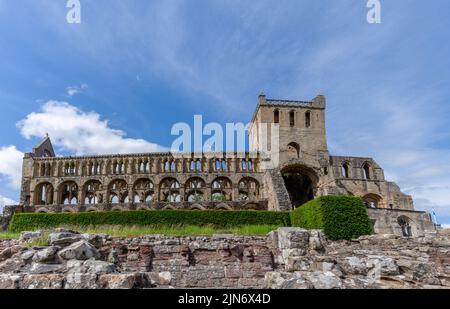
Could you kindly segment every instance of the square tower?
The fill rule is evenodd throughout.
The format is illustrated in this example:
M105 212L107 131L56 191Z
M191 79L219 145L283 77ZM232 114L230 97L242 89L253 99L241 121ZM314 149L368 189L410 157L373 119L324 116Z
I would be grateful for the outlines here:
M325 119L326 98L322 95L318 95L311 101L276 100L272 99L267 99L265 95L261 93L249 130L250 151L257 151L268 150L269 155L273 161L278 161L278 164L274 163L275 167L287 165L287 163L296 161L312 167L318 167L324 164L320 161L328 161L328 151L326 138ZM275 135L279 135L277 140ZM278 140L278 146L275 144Z

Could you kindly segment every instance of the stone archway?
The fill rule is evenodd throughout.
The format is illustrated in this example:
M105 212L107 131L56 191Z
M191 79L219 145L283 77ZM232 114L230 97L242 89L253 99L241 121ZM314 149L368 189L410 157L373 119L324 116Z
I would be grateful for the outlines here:
M294 165L283 168L281 172L284 182L286 188L288 192L292 206L293 208L297 208L311 200L315 199L315 190L318 180L316 173L310 168L304 166L298 165Z
M414 225L412 221L409 217L405 216L401 216L397 218L397 222L401 229L402 236L405 237L411 237L415 236L415 232Z

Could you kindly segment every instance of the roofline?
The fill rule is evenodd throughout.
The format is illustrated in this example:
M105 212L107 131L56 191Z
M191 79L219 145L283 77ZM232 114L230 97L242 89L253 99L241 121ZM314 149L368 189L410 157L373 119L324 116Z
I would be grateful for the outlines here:
M160 152L138 153L112 154L97 155L77 156L46 157L34 157L34 159L43 161L48 160L55 160L88 159L104 159L115 158L138 157L154 157L161 156L184 157L211 157L211 158L220 156L223 157L227 157L234 156L239 154L243 154L248 155L253 154L259 157L260 153L259 152L245 151L242 152L236 151L234 152L177 152L179 153L171 152Z

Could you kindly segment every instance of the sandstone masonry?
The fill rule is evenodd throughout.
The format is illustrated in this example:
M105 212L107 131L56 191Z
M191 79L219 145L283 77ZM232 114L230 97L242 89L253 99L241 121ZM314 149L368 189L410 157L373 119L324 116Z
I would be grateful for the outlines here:
M26 245L35 238L43 235L39 232L23 232L20 240L0 241L0 288L17 289L72 289L99 288L103 289L172 287L179 288L217 288L328 289L379 288L450 288L450 234L434 233L414 238L405 238L393 235L375 235L362 237L357 240L333 242L328 241L320 231L308 231L296 228L281 228L265 237L218 235L211 237L179 237L147 236L132 238L113 238L106 235L90 235L59 229L49 235L49 247L30 247Z

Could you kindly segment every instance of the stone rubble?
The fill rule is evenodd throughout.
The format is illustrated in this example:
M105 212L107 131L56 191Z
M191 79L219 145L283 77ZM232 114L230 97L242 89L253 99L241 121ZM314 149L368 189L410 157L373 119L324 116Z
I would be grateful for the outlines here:
M270 233L267 237L220 235L209 237L170 237L153 235L131 238L114 238L107 235L91 235L60 229L54 231L48 235L48 247L31 247L33 239L44 236L43 232L24 232L18 240L0 240L0 289L119 289L152 288L258 288L285 289L334 289L443 288L450 289L450 235L442 232L430 233L418 238L404 238L392 235L377 235L365 236L353 241L328 241L321 231L309 231L297 228L281 228Z

